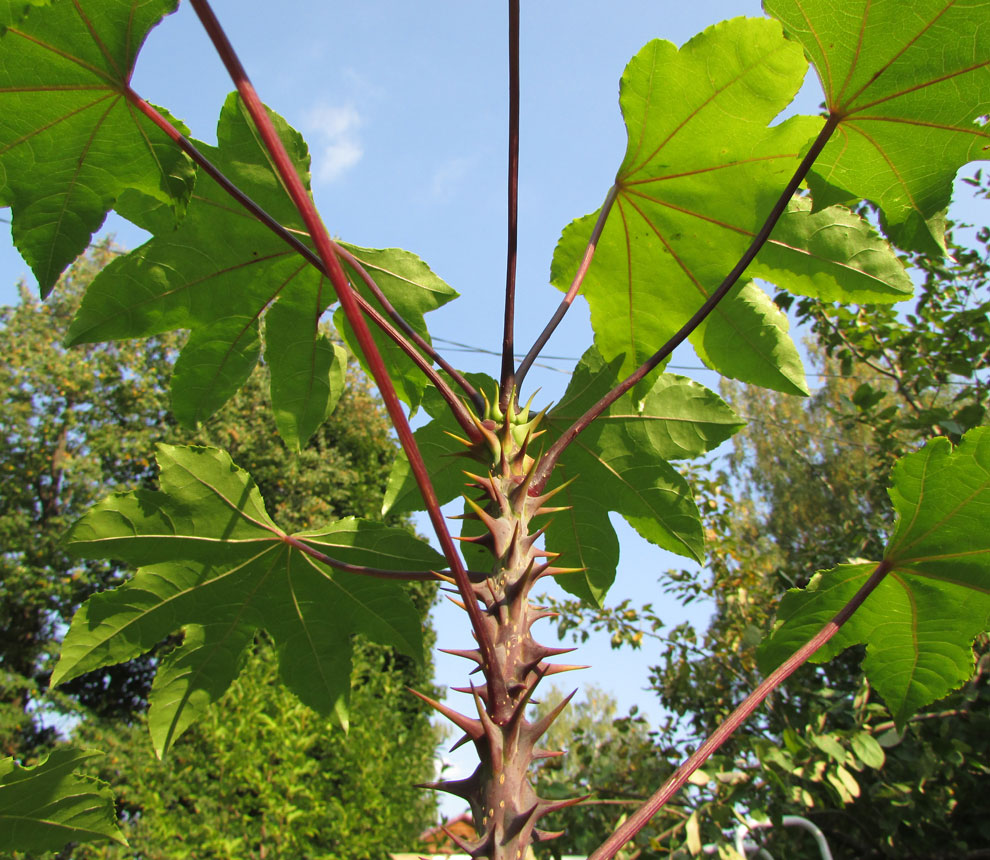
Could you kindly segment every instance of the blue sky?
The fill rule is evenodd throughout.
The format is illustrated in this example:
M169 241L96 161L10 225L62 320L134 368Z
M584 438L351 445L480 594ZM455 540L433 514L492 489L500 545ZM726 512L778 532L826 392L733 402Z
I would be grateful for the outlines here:
M505 249L506 29L504 4L444 0L428 3L386 0L336 5L316 0L281 0L277 8L257 0L215 0L214 7L264 100L307 136L313 157L314 192L331 232L359 245L404 247L419 254L464 297L429 318L434 337L496 350L499 344ZM517 342L524 352L556 306L561 294L547 285L550 256L562 228L572 219L599 207L625 149L625 135L617 105L618 79L626 62L649 38L662 37L679 44L720 18L760 14L758 2L630 0L608 6L589 0L541 0L523 6L521 164ZM217 114L230 85L187 3L152 33L139 61L133 85L141 95L183 119L197 138L212 142ZM595 683L617 695L623 710L636 701L655 717L659 704L644 691L650 654L612 653L604 640L581 649L574 661L595 663L595 670L563 677L561 682ZM613 600L629 596L663 605L655 574L682 562L651 547L623 527L623 559ZM564 371L591 342L587 311L579 301L545 352L573 360L552 363ZM15 282L28 271L6 239L0 245L0 304L16 300ZM469 634L457 611L438 613L439 645L464 648ZM543 386L543 401L558 398L568 381L565 373L543 370L532 373L530 383ZM452 353L456 365L497 375L497 359L489 354ZM437 664L440 683L462 685L462 661L444 658ZM113 220L107 226L127 248L143 241L139 230ZM963 210L967 218L986 220L986 203ZM819 98L813 93L802 99L802 110L814 111ZM691 353L676 356L674 365L698 366ZM680 607L670 606L672 624L686 617Z

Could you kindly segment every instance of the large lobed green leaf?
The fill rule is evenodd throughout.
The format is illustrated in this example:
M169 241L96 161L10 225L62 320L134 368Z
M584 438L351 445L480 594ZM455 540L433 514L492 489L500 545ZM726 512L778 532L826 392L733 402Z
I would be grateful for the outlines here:
M975 636L987 629L990 611L990 427L972 429L954 451L946 438L933 439L920 451L902 458L894 469L890 495L899 519L884 556L891 571L835 636L813 659L824 661L853 644L864 643L867 647L863 668L899 723L960 685L972 674L974 662L972 643ZM877 565L873 562L857 562L817 574L806 590L787 591L778 612L778 622L771 638L761 647L761 666L770 671L813 635L841 609L865 582Z
M800 42L819 74L828 111L841 119L836 132L818 160L809 180L818 208L835 200L870 199L880 207L886 231L900 247L930 252L944 247L944 210L948 207L956 170L973 159L986 159L990 136L984 121L990 110L990 4L984 0L953 2L946 0L858 0L844 1L840 15L831 0L764 0L765 11L781 20L788 35Z
M349 517L320 531L288 536L268 517L256 485L220 450L205 448L182 448L159 445L160 490L115 495L100 503L74 525L68 537L70 552L82 557L112 557L140 567L135 577L118 589L93 596L76 612L51 681L54 685L103 666L128 660L146 651L182 627L185 640L161 664L151 693L149 723L156 750L162 756L175 740L230 685L257 630L265 629L277 643L282 678L304 703L346 725L352 635L358 633L420 659L422 646L419 616L399 582L334 570L301 551L293 539L345 563L394 571L428 571L445 566L441 556L405 530Z
M624 354L621 375L627 374L661 347L702 305L738 261L765 220L823 120L799 116L770 127L801 86L808 66L798 46L784 38L778 23L768 20L734 19L707 29L679 49L659 39L646 45L628 65L621 79L620 102L628 133L628 146L615 181L616 197L582 287L590 305L596 344L607 361ZM895 301L910 294L912 285L891 250L860 218L838 208L812 213L807 201L795 199L749 272L800 294L860 301ZM798 352L787 334L787 321L758 286L744 279L690 337L698 356L722 374L790 393L808 393ZM577 269L598 212L573 222L564 231L553 258L551 281L566 290Z
M60 748L53 751L42 761L32 767L23 767L10 758L0 759L0 845L5 853L9 851L43 852L57 850L70 842L88 842L110 840L127 844L117 826L113 795L106 785L94 778L80 775L77 771L82 762L104 755L100 751Z
M94 281L68 334L70 344L146 336L182 328L191 329L189 339L178 359L172 381L173 410L180 421L190 426L211 416L244 383L259 358L264 339L265 358L270 367L272 403L280 433L289 445L300 449L331 412L342 390L345 355L321 327L321 317L337 299L330 281L230 198L211 178L200 175L187 214L178 229L162 232L137 250L113 262ZM218 147L198 146L229 179L289 230L306 231L236 94L228 98L218 122ZM373 274L382 290L416 330L428 338L423 315L457 296L417 256L405 251L368 249L345 245ZM391 344L382 351L401 396L416 403L425 383L422 374ZM303 138L274 113L271 118L308 187L309 153ZM160 226L154 210L132 195L126 201L125 214L149 227Z
M190 191L194 174L192 163L154 124L135 109L124 96L139 50L149 30L177 6L177 0L82 0L41 5L4 0L0 12L0 204L12 206L13 241L37 277L44 297L67 265L83 252L119 196L127 189L133 189L173 208L173 225Z
M591 603L600 604L615 577L619 554L619 544L609 519L609 511L621 514L646 540L675 553L701 562L704 542L702 526L689 485L668 460L698 456L718 446L744 424L714 393L686 378L667 374L659 376L643 399L637 401L630 393L619 399L565 450L554 473L554 483L575 478L553 501L570 509L554 515L546 531L547 547L561 554L560 565L583 568L582 572L557 578L565 589ZM548 446L616 383L621 356L607 364L593 347L584 355L561 402L545 416Z

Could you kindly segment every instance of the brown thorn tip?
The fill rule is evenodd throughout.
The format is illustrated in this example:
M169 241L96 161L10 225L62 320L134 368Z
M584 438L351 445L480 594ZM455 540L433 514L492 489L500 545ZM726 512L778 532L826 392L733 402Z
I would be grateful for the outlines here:
M547 677L566 672L591 668L589 665L563 664L549 664L543 674Z
M556 758L564 756L566 753L563 751L538 750L533 752L533 759L538 760Z
M459 848L470 855L476 846L474 846L457 835L445 825L441 825L441 829L451 840Z
M471 660L480 664L483 658L479 651L475 649L446 649L440 648L439 651L446 654Z
M530 729L533 733L534 740L542 736L561 713L578 691L576 687L572 692L562 699L551 711L531 725Z
M576 805L591 798L592 794L589 793L582 796L559 801L549 802L545 802L541 804L540 813L543 815L558 811L565 808Z
M467 612L465 602L459 600L452 597L449 594L444 596L454 604L463 610Z
M436 710L456 725L463 731L475 739L482 737L484 733L482 725L478 720L468 717L441 703L407 686L408 691Z
M454 743L449 749L449 752L453 752L468 742L473 741L469 734L463 734L461 738Z

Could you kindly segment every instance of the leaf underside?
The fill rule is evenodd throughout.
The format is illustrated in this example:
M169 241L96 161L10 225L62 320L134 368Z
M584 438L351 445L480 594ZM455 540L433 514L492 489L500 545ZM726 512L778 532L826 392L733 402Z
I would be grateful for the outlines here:
M120 588L91 597L78 611L67 635L51 683L57 684L100 667L134 658L180 628L185 631L184 643L165 658L156 675L150 701L149 726L159 755L229 687L257 630L265 629L277 644L282 678L301 700L321 713L332 714L345 726L352 635L358 633L420 659L422 646L419 616L399 582L336 571L301 551L268 517L256 486L222 451L206 448L178 448L162 445L158 452L161 492L140 491L113 496L96 506L73 526L68 538L70 552L83 557L115 557L140 568L134 577ZM443 558L405 530L348 517L320 531L296 535L294 539L342 562L387 570L425 571L443 568Z
M827 0L765 0L766 11L780 20L789 36L801 43L819 75L828 111L842 118L836 133L819 158L809 180L817 206L863 198L879 205L886 231L900 247L927 252L944 251L944 210L948 207L956 170L970 161L987 158L990 136L984 121L990 109L990 3L980 0L953 3L946 0L856 0L844 4L840 15Z
M172 381L173 412L190 427L214 414L248 378L262 351L271 371L272 404L280 433L291 447L301 448L331 412L343 389L345 357L320 320L337 299L329 279L238 205L209 177L201 174L186 215L178 229L163 232L132 253L116 260L99 274L90 287L67 336L70 344L147 336L178 329L191 329L190 337L177 362ZM283 226L305 235L302 223L236 94L227 98L218 125L218 147L200 144L198 148L230 179ZM428 339L423 315L457 296L421 260L407 251L367 249L340 243L371 270L383 292L413 327ZM414 402L425 385L421 372L384 336L376 335L400 393ZM276 114L271 117L308 188L309 156L304 140ZM147 209L135 208L143 220L148 217Z
M125 93L139 50L149 30L176 7L177 0L78 1L31 7L23 3L7 3L0 24L6 25L0 37L0 203L12 206L12 239L39 281L42 297L47 295L66 266L83 252L118 197L131 188L171 208L173 226L192 188L194 169L188 158L126 99Z
M990 427L972 429L954 451L946 438L933 439L920 451L900 459L893 472L890 495L899 519L884 558L892 566L887 576L826 646L816 653L814 660L823 662L853 644L862 643L868 647L863 667L872 685L881 693L897 723L902 724L919 710L962 684L972 674L974 663L972 643L976 635L986 630L990 616L990 475ZM818 574L806 590L789 590L779 608L777 628L761 650L761 668L770 671L815 633L845 605L875 569L877 563L865 562L846 565Z
M127 845L117 826L113 795L107 786L96 779L79 775L76 770L84 761L103 756L102 752L63 747L54 750L42 761L31 767L20 766L10 758L0 759L0 843L6 851L44 852L57 850L70 842L90 842L110 840Z
M590 304L596 344L607 361L625 354L620 373L625 376L659 349L702 306L747 249L823 122L820 118L794 117L772 127L768 124L787 106L803 82L807 64L798 45L784 38L778 23L767 20L734 19L708 29L680 48L659 40L649 43L629 64L621 80L620 102L628 131L628 147L615 181L616 196L582 289ZM813 213L807 200L795 199L748 273L800 294L860 301L895 301L911 294L911 283L890 248L858 217L838 208ZM756 284L744 278L690 337L701 360L724 375L794 394L808 393L799 356L787 333L787 321ZM564 231L554 256L550 280L562 290L569 286L598 213L574 221Z

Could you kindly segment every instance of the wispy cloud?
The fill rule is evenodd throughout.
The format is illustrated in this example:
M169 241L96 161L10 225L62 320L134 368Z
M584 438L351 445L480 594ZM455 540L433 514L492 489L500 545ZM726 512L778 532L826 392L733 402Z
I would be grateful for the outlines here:
M364 152L359 133L363 120L357 109L351 105L341 106L319 105L309 111L305 119L313 144L313 161L316 178L324 182L333 182L358 163Z
M434 172L431 180L430 193L434 200L444 202L451 200L460 190L478 162L477 156L463 156L450 158L439 166Z

